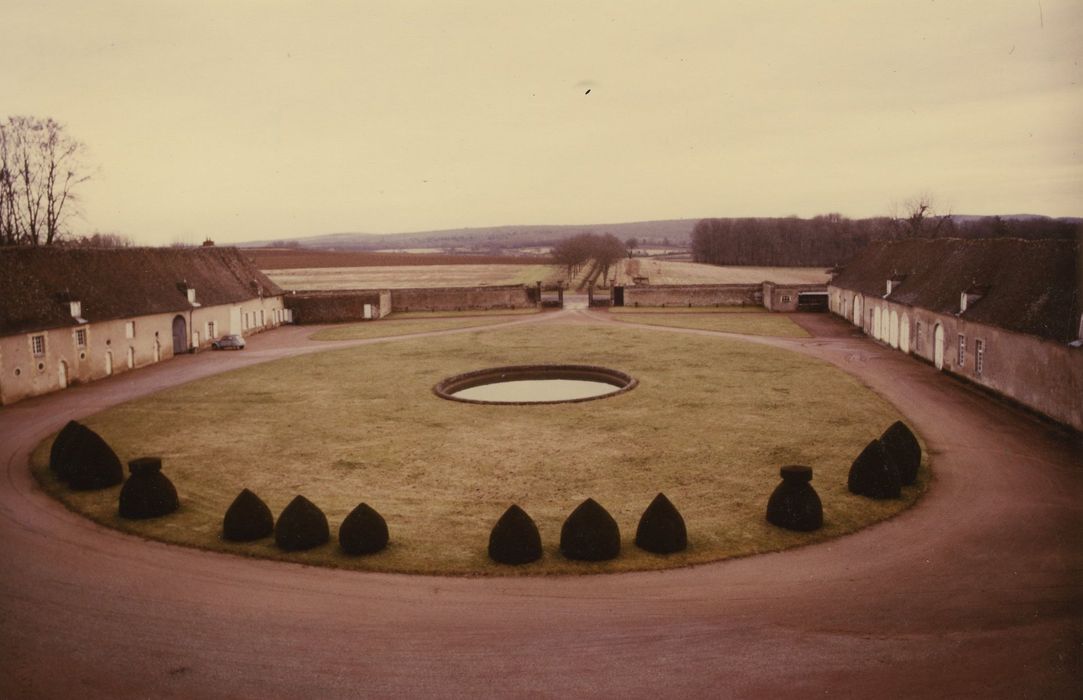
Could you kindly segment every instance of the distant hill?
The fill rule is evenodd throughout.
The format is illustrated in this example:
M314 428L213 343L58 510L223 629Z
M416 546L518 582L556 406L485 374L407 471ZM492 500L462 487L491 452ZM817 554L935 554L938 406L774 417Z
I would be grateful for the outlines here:
M414 249L420 248L457 249L476 251L497 251L521 248L550 246L563 239L581 232L610 233L623 240L635 238L642 244L689 246L692 229L699 219L680 219L609 224L569 225L515 225L475 228L466 228L394 234L351 233L335 233L296 238L252 241L235 244L240 247L280 247L291 244L298 244L307 248L350 250Z
M480 254L500 254L510 251L534 247L547 248L563 239L582 232L601 234L610 233L623 240L636 238L640 245L691 247L693 229L701 219L678 219L604 224L564 225L516 225L438 230L392 234L353 232L333 233L302 237L258 240L234 244L240 247L300 247L325 250L358 251L427 249ZM999 215L1004 222L1058 222L1077 225L1083 223L1083 219L1075 217L1055 218L1031 214ZM951 221L965 227L994 217L980 215L950 215ZM760 222L791 222L795 217L764 217L753 219ZM730 219L722 218L715 221L750 221L752 218ZM852 220L860 222L885 221L882 218Z

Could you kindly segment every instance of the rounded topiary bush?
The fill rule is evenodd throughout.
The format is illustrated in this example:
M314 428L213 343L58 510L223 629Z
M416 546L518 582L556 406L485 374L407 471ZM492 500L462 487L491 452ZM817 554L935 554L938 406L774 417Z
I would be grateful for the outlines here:
M239 542L248 542L269 536L274 531L274 522L273 515L268 506L254 493L245 487L239 494L227 510L223 522L223 537L227 540Z
M813 472L811 467L796 465L787 465L780 468L781 482L770 496L767 506L766 519L775 526L797 531L811 531L821 528L823 521L822 503L817 493L810 483Z
M69 448L65 449L63 471L66 475L70 487L75 490L95 490L113 486L123 481L123 468L119 458L110 446L94 431L84 426L79 426L78 433L74 438Z
M567 559L589 561L601 561L615 558L620 553L620 534L618 525L606 509L589 497L575 509L564 522L561 532L560 550Z
M281 513L274 528L275 541L278 547L287 551L297 551L310 549L328 542L330 538L327 518L320 508L303 496L297 495Z
M161 473L161 459L157 457L143 457L129 462L130 477L122 488L119 499L119 516L131 519L141 519L159 517L173 512L180 506L176 489L168 477Z
M69 477L69 467L68 462L72 447L77 441L85 427L73 420L69 420L67 424L59 431L51 446L49 464L50 468L57 477L66 481Z
M655 553L666 554L682 551L687 548L687 533L684 519L674 505L663 493L659 493L643 513L638 525L635 542L639 548Z
M848 476L848 489L853 493L876 499L898 498L901 494L901 484L898 469L889 459L882 443L877 439L870 442L853 463Z
M888 459L895 464L899 474L901 484L905 486L913 484L916 480L921 461L922 453L920 445L916 437L908 427L900 421L895 421L883 434L880 439L887 453Z
M491 529L488 550L489 557L500 563L514 565L529 563L538 560L542 555L541 539L537 526L531 517L517 505L512 504Z
M341 548L345 553L353 555L370 554L383 550L387 546L389 538L388 528L385 520L378 512L365 503L361 503L344 519L340 526L339 533L339 543Z

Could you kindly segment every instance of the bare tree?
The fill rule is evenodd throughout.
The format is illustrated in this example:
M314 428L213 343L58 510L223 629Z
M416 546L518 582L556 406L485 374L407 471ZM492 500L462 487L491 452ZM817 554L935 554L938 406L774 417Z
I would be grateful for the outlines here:
M60 241L67 234L66 221L77 212L77 187L89 179L84 162L85 146L66 132L63 125L50 118L13 116L0 123L0 245L51 245Z
M946 221L950 221L951 215L949 210L943 212L939 211L940 207L933 196L928 192L921 192L907 199L900 204L893 202L891 217L896 222L896 227L902 235L909 237L929 237L939 235L944 227Z

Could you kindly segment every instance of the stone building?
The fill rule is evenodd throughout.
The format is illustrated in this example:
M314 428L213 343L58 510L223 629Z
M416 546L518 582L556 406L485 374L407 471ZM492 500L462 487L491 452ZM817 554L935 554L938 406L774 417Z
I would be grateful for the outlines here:
M1074 240L971 239L913 239L873 244L857 256L829 284L829 307L878 341L933 364L937 368L1009 398L1029 408L1079 430L1083 430L1083 323L1081 313L1080 244Z
M0 403L4 404L65 388L74 383L91 381L210 346L213 340L227 334L249 335L279 325L290 318L282 303L282 291L235 248L159 249L154 248L92 249L36 247L0 249Z

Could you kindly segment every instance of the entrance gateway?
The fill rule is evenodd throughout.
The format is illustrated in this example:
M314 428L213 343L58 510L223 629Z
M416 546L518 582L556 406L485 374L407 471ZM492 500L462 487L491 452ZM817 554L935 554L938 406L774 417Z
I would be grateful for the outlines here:
M174 319L172 324L173 348L174 356L188 351L186 322L183 316L177 315Z

